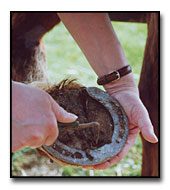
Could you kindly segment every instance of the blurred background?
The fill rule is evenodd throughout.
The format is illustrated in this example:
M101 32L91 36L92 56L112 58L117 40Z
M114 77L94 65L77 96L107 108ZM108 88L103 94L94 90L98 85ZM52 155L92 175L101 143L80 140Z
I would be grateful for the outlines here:
M51 163L49 159L40 155L35 149L26 148L13 154L12 157L12 175L15 176L141 176L142 150L142 145L141 140L139 135L135 144L130 150L127 156L121 161L117 164L105 170L90 170L84 169L77 167L78 168L67 166L61 167L55 163ZM86 86L95 86L99 87L96 82L97 78L96 74L94 72L88 63L85 57L76 43L72 37L62 23L60 23L44 36L43 41L45 45L48 71L47 70L50 82L57 83L62 80L66 78L76 78L78 82ZM132 67L136 83L137 85L139 80L143 57L147 34L147 25L145 24L128 23L118 22L112 22L113 27L117 34L119 40L123 48L129 63Z

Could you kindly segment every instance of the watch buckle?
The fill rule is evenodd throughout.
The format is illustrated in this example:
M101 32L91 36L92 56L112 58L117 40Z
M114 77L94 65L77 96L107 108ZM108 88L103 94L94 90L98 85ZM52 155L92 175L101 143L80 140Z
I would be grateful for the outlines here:
M118 77L113 81L116 81L120 79L120 73L118 71L114 71L114 74Z

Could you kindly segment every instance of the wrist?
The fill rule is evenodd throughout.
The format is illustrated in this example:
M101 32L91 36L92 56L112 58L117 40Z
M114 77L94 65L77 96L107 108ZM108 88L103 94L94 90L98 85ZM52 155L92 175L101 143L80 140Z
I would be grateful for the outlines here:
M127 91L131 91L138 94L138 89L136 85L134 80L133 75L132 73L127 74L129 75L124 76L118 80L116 81L114 81L104 85L103 86L107 92L111 95L112 95L118 92Z

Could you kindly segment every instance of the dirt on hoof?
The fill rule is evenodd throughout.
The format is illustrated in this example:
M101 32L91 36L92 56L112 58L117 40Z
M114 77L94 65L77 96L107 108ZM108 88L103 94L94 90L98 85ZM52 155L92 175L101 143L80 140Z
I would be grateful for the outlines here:
M76 114L78 117L77 121L67 124L58 123L59 129L59 136L53 145L49 146L45 146L41 147L41 151L42 150L52 159L60 163L81 166L90 166L101 163L118 154L124 146L128 135L128 120L126 115L123 109L117 100L113 99L105 92L95 87L84 87L80 85L73 81L65 80L59 84L51 87L47 91L59 105L69 112Z

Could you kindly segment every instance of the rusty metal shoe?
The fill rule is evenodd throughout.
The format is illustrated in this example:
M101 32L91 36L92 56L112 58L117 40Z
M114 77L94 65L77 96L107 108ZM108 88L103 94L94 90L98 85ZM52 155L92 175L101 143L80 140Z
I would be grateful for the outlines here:
M66 110L77 115L78 117L77 121L67 124L58 123L59 129L59 136L52 146L42 146L40 149L44 152L53 160L59 163L64 164L80 166L92 166L103 162L117 155L121 151L125 144L128 136L128 119L122 107L119 102L115 99L109 96L106 92L95 87L84 87L72 81L65 80L58 85L54 86L46 91L54 98L54 100L61 106Z

